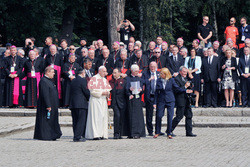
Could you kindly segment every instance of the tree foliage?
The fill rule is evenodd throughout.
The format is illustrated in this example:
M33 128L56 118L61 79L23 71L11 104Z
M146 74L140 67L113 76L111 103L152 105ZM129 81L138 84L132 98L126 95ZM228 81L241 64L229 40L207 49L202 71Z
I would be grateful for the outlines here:
M43 46L44 40L47 36L51 36L60 39L60 33L63 25L62 23L64 11L69 8L74 19L74 25L72 43L77 46L81 37L87 38L89 42L93 40L102 39L107 45L108 39L107 10L107 0L76 0L72 1L60 0L0 0L0 43L3 44L10 42L18 46L22 46L26 37L32 36L36 37L36 46ZM208 15L210 19L210 24L215 27L214 18L216 19L219 40L223 42L223 33L225 29L229 24L230 17L236 17L238 26L240 17L245 16L250 20L250 1L242 0L126 0L125 11L125 18L129 19L136 27L134 34L137 40L142 38L145 44L155 39L157 35L161 35L166 41L171 43L175 42L178 37L182 37L186 41L184 45L190 45L193 39L197 38L197 26L202 23L202 15ZM141 26L144 30L140 33ZM216 39L215 35L212 40ZM140 18L144 19L140 22ZM139 9L141 6L142 12ZM213 9L214 2L214 11Z

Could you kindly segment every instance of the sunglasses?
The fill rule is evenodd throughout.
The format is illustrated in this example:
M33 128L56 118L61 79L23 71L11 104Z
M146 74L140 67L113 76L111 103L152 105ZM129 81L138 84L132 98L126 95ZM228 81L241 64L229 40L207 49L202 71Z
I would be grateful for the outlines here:
M76 50L74 48L70 48L69 50Z
M160 52L154 52L157 53L162 53Z

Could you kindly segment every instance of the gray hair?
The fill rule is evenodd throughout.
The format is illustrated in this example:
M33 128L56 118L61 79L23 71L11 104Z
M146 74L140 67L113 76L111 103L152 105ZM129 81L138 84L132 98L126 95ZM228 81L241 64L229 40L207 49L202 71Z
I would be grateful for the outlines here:
M24 50L23 49L19 49L18 52L19 53L23 55L25 54Z
M139 70L139 66L137 64L133 64L131 67L131 71Z
M105 69L106 67L103 65L98 68L98 72L101 70Z
M182 50L186 53L188 53L188 52L187 48L184 47L180 50Z
M184 66L181 66L179 69L179 71L182 71L184 69L188 69Z
M127 54L127 50L125 49L121 49L121 53L123 53Z
M81 53L84 49L87 53L88 51L88 49L84 47L81 49Z
M203 52L205 52L209 49L207 48L205 48L204 47Z

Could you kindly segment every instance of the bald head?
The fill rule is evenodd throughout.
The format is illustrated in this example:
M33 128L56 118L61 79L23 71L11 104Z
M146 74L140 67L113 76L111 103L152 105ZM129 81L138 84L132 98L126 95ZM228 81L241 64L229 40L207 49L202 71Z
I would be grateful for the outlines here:
M154 61L153 61L149 64L149 68L151 72L155 72L157 69L157 63Z

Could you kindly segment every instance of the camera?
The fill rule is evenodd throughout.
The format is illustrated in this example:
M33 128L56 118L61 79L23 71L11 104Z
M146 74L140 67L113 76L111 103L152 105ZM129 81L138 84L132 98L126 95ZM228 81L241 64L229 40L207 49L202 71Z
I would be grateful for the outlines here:
M127 23L127 20L123 20L123 23Z
M31 45L33 44L30 42L28 42L29 47Z
M192 93L188 94L187 95L188 99L191 105L195 105L196 99L196 94Z

